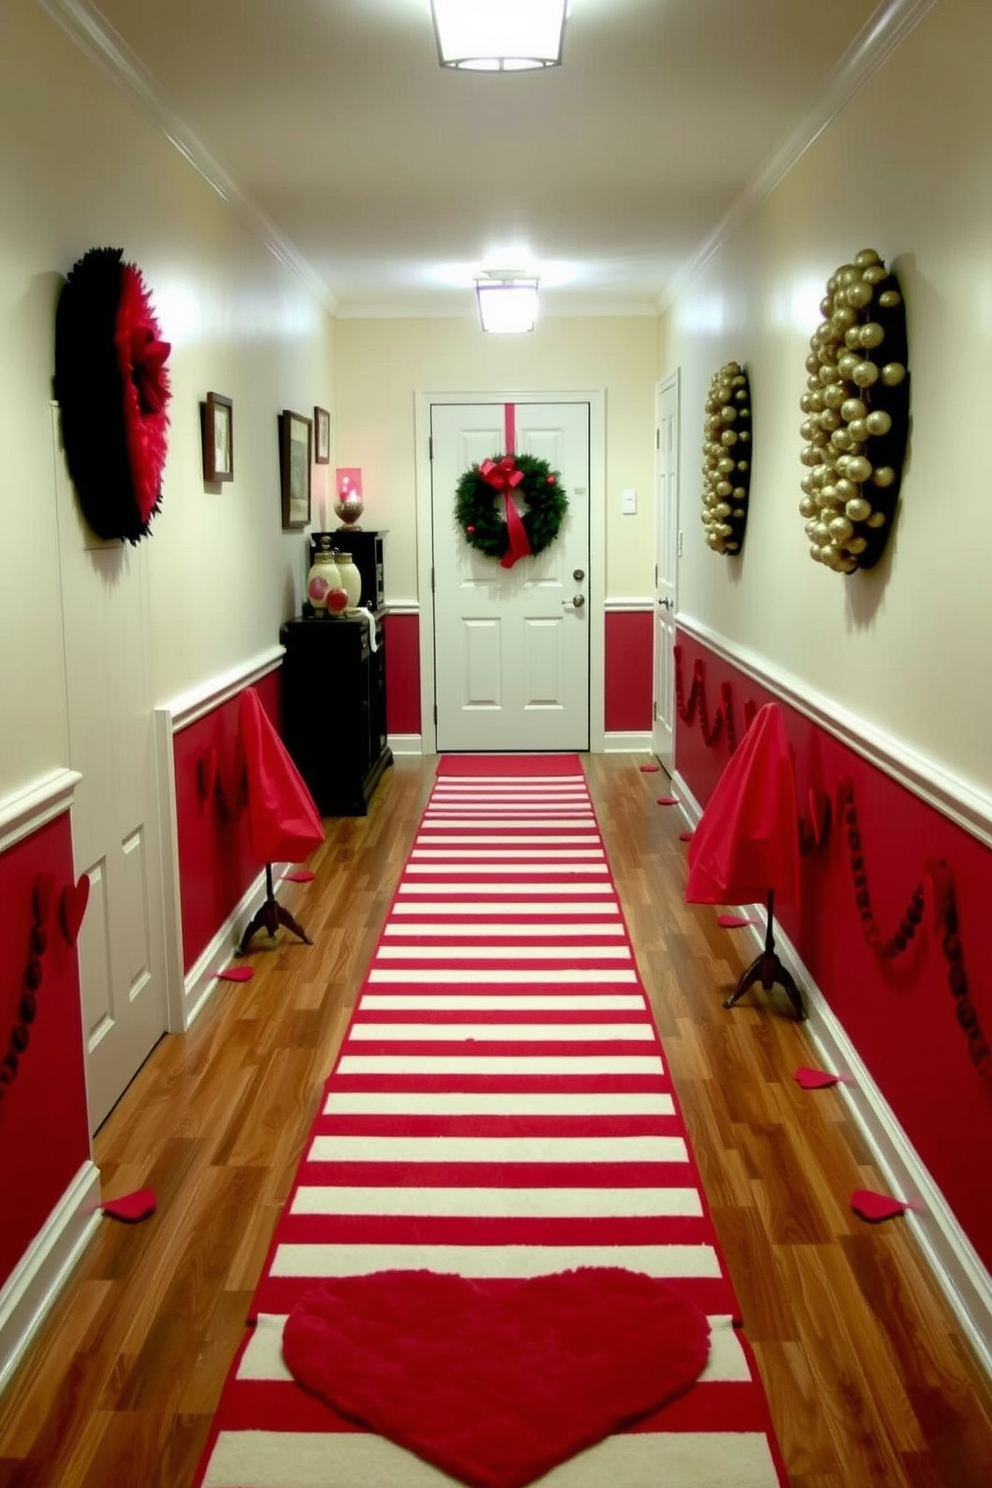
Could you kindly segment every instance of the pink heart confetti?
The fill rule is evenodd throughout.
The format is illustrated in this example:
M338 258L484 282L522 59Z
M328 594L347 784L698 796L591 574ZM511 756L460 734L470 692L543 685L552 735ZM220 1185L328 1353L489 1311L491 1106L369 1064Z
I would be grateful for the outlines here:
M653 773L659 771L660 766L656 764L642 764L639 768L642 773Z
M315 879L315 872L305 869L289 871L281 876L283 881L303 882L307 882Z
M751 925L755 925L759 923L758 919L728 914L722 914L717 916L717 925L723 928L737 928Z
M214 973L214 976L218 979L236 982L246 982L254 977L254 968L242 965L225 968Z
M665 806L679 805L678 799L673 796L665 796L657 798L657 804Z
M693 836L692 831L687 831L679 833L679 840L685 842L691 841Z
M904 1202L883 1194L867 1190L855 1190L851 1196L851 1207L858 1216L870 1222L876 1223L896 1216L908 1210L910 1206Z
M156 1193L150 1189L141 1189L103 1203L100 1207L104 1214L128 1223L136 1223L148 1217L154 1212L157 1205Z
M794 1078L801 1088L810 1090L830 1087L841 1082L841 1077L835 1074L809 1067L799 1067L794 1074Z

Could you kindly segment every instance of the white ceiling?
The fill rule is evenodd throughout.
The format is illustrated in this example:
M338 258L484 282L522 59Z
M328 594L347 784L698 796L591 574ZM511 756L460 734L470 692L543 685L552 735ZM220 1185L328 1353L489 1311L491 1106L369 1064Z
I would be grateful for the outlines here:
M870 50L896 2L863 0L572 0L561 68L525 74L456 73L439 68L427 0L98 0L41 0L78 36L87 27L112 66L238 205L320 284L323 297L340 315L474 315L473 275L485 267L539 266L544 314L653 314L730 211L805 137L857 57Z

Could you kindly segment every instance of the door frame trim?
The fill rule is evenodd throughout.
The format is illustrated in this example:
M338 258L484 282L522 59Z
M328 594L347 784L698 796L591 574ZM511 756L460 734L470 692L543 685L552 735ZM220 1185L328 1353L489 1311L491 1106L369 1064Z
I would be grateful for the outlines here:
M420 603L419 647L421 682L421 731L423 754L436 754L434 638L434 609L431 585L433 531L430 447L430 412L432 404L581 403L589 407L589 548L590 552L589 597L590 648L589 665L589 751L600 753L605 750L605 632L606 558L605 388L585 389L522 391L417 391L415 411L415 444L418 596Z
M682 414L682 397L681 366L677 366L655 384L654 414L656 431L658 427L658 408L662 397L670 388L674 388L676 409L675 420L675 530L676 547L674 557L675 574L673 587L675 592L674 607L671 617L674 632L677 625L680 557L678 546L682 523L681 501L682 487L681 459L682 455L681 420ZM652 679L653 711L651 733L651 751L656 752L656 743L658 658L656 654L657 628L655 621L658 585L656 568L654 592L652 603ZM657 490L661 454L656 438L654 481L655 550L656 563L659 543ZM673 677L670 702L672 711L672 767L677 770L677 740L678 736Z

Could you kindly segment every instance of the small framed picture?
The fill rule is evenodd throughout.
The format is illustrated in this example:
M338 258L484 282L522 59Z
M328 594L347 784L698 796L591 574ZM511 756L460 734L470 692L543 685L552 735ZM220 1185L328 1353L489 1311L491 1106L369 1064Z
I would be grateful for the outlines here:
M282 525L285 530L307 527L310 520L312 440L312 420L290 410L284 410L279 418L280 432L280 463L282 506Z
M233 480L233 405L231 399L214 392L208 392L205 403L201 403L201 423L204 478L208 484Z
M330 458L330 413L325 409L314 406L314 464L329 464Z

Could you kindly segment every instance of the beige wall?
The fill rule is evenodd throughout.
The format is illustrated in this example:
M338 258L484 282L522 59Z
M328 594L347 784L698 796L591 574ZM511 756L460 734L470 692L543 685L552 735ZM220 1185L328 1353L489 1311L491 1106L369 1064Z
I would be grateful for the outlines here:
M166 140L69 41L32 0L5 0L0 16L0 499L4 552L0 602L0 799L68 762L51 413L54 311L64 274L91 246L116 245L143 270L171 349L171 431L162 509L148 541L154 697L163 702L277 644L279 622L299 607L306 565L304 537L281 532L276 415L286 406L311 416L314 403L332 406L333 325L300 278L285 268ZM235 481L205 492L201 468L198 403L210 389L234 398Z
M606 388L607 594L612 597L648 595L653 574L654 389L657 350L654 318L628 319L540 320L535 332L526 336L486 336L474 319L340 320L336 327L336 400L339 463L363 468L366 509L363 526L389 529L387 588L393 602L417 599L417 576L415 480L415 403L418 392L529 391ZM620 492L629 487L638 491L638 513L625 518L620 515Z
M707 265L660 324L661 371L681 365L683 376L682 516L685 539L679 606L736 647L743 646L987 792L991 776L992 696L988 681L992 588L992 487L986 454L992 362L992 194L988 186L992 143L992 8L980 0L941 0L885 66L823 134L744 227ZM907 302L912 384L912 439L901 503L886 555L876 569L844 579L811 562L798 508L804 363L828 276L866 245L875 248L900 277ZM731 357L746 363L751 375L755 426L754 470L746 544L740 561L714 555L704 545L699 514L703 403L710 376Z

